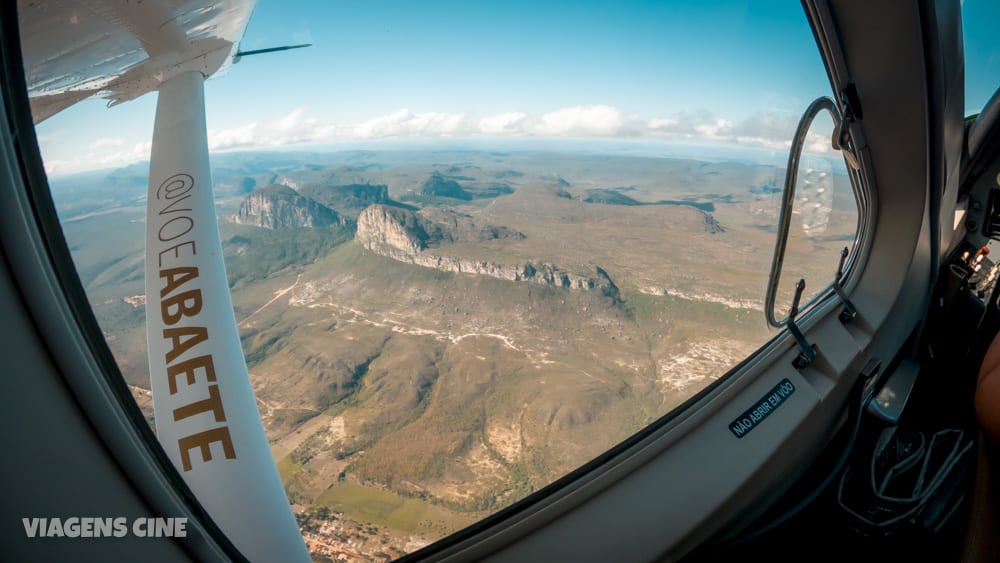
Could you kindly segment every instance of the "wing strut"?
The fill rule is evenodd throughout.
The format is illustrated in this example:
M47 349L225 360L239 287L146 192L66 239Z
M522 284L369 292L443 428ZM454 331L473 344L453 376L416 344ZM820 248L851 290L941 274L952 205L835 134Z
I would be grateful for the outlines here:
M159 87L152 146L147 207L146 252L147 340L157 436L171 460L216 523L245 555L256 561L306 562L310 560L274 464L251 386L236 324L223 258L209 166L202 72L187 71L170 78Z

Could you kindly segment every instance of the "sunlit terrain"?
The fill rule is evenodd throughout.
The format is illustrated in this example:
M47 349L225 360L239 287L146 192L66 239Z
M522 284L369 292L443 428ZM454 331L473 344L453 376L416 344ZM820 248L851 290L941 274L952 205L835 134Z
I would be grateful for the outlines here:
M762 302L774 239L783 168L746 161L553 152L408 150L319 153L247 153L216 156L214 178L228 273L245 353L274 458L310 549L316 559L392 559L439 539L538 490L656 420L719 377L773 336L763 321ZM139 166L54 180L53 191L80 275L108 341L140 405L152 422L144 339L143 250L145 168ZM846 175L811 171L813 200L797 209L788 269L824 285L833 275L839 250L852 241L856 214Z

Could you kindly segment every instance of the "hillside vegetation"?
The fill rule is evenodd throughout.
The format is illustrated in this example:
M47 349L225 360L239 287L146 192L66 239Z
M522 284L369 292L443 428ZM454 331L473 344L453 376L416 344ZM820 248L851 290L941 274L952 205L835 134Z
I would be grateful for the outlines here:
M403 555L521 499L585 463L657 419L718 378L770 338L761 309L778 211L780 168L739 163L574 154L453 151L221 154L214 170L224 256L245 356L279 473L308 537L365 557L380 553ZM130 168L113 174L113 198L90 186L102 178L87 178L66 186L57 199L79 273L109 344L142 407L150 414L144 328L143 175ZM853 236L855 213L846 176L809 173L811 206L797 211L782 280L806 276L811 288L821 288L832 276L840 248ZM112 233L121 233L121 245L105 244ZM791 286L784 284L780 298L788 300Z

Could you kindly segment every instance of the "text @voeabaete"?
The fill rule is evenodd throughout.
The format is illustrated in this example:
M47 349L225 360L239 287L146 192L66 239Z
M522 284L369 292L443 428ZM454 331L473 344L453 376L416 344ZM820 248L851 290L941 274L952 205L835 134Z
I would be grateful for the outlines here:
M21 518L27 538L122 538L128 536L150 538L173 537L186 537L187 518L142 517L131 519L124 517L88 517L44 518Z

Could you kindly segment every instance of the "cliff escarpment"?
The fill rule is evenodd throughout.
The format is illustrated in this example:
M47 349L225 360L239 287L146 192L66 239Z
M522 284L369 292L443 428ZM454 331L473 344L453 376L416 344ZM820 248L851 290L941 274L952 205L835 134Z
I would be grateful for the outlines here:
M523 234L505 227L476 225L470 218L452 213L445 215L439 210L414 212L404 209L382 205L371 205L359 215L355 240L369 251L399 261L450 272L488 276L514 282L527 282L554 287L588 290L599 290L608 296L617 296L618 289L604 269L595 266L592 273L584 274L564 270L552 263L527 261L513 264L503 264L486 260L476 260L447 255L436 250L441 242L462 242L491 240L501 238L524 238Z

